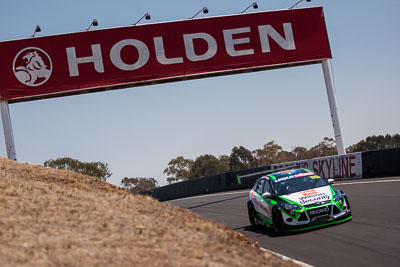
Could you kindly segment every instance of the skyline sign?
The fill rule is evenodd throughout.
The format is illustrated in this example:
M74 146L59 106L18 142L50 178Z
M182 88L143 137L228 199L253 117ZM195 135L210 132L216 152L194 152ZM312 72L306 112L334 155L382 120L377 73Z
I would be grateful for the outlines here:
M318 63L331 57L328 37L322 7L262 12L159 23L82 32L2 42L0 42L0 92L1 100L6 100L11 103L124 88L159 83L284 67Z

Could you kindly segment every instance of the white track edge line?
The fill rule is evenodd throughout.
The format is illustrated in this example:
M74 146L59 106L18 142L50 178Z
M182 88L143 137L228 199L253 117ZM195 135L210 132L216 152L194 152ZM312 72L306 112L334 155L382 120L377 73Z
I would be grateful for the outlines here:
M275 252L261 247L260 249L263 251L268 252L280 258L285 261L291 261L303 267L311 267L313 266L308 264L294 259L281 254Z

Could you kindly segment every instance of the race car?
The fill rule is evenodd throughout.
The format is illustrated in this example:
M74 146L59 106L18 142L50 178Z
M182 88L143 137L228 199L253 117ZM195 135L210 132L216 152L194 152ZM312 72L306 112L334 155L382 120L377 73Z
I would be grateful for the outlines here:
M253 228L261 225L265 225L272 228L277 234L288 232L311 229L351 220L352 216L349 202L344 192L336 189L331 186L333 179L326 180L316 173L307 169L302 168L278 172L263 176L257 180L249 194L249 200L247 204L249 220Z

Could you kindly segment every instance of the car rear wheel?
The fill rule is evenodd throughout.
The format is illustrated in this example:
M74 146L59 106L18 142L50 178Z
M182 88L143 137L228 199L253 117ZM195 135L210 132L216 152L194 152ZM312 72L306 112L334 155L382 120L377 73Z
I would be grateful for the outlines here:
M253 228L258 228L259 226L259 222L258 224L259 219L258 218L254 207L251 201L248 201L248 214L250 223Z

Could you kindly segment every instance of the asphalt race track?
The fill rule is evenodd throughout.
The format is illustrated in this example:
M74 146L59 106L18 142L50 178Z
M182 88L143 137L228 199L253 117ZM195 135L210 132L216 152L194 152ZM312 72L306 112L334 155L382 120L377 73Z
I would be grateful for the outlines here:
M315 266L400 266L400 177L380 178L356 180L337 182L333 186L346 192L351 206L353 217L352 221L311 231L278 236L266 228L255 231L251 228L248 220L246 204L248 199L248 191L236 191L210 195L206 195L169 201L168 203L182 207L221 223L248 236L253 240L259 242L262 247Z

